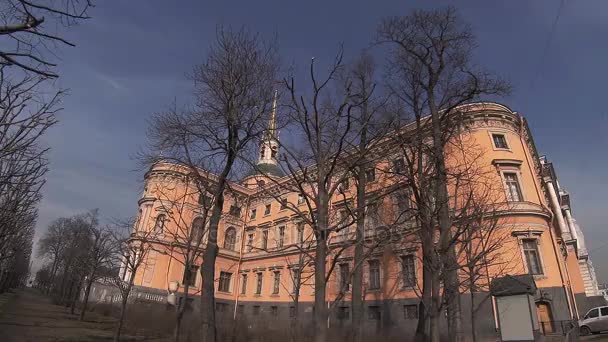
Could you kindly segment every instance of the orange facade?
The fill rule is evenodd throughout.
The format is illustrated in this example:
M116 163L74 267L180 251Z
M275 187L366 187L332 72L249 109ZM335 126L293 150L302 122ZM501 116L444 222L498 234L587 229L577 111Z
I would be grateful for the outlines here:
M471 165L486 181L477 191L491 199L499 218L496 222L501 248L495 252L495 260L488 268L487 279L506 274L533 274L539 289L539 307L544 308L548 301L554 319L574 319L582 309L585 290L578 266L577 242L559 207L552 199L550 189L556 181L547 175L524 118L503 105L492 103L478 103L461 107L466 114L461 135L455 140L459 142L448 148L447 165ZM293 209L307 210L298 192L282 193L278 196L268 196L268 189L281 182L287 182L290 177L276 178L261 185L259 175L246 177L242 182L231 184L224 206L224 214L219 229L218 242L220 249L216 265L216 298L227 301L260 305L282 303L289 306L294 300L294 281L301 268L300 302L313 302L314 286L308 261L302 263L302 249L315 239L310 228L300 223ZM196 274L196 279L188 281L175 237L187 237L200 210L198 191L186 176L184 168L166 163L158 163L145 175L145 191L139 202L139 214L135 230L140 231L159 230L155 248L148 256L145 265L137 273L134 285L166 291L171 281L192 282L189 292L195 296L200 290L200 273L194 268L189 274ZM421 253L414 235L401 238L389 248L381 247L371 251L363 267L366 302L393 300L418 300L422 276ZM337 298L345 283L341 278L353 270L352 247L341 253L328 283L327 299L330 303ZM382 172L391 168L390 152L376 162L374 179L369 183L369 192L379 191L394 184L394 179ZM355 197L352 182L350 188L332 198L332 219L337 220L340 210ZM354 226L332 235L330 242L334 253L354 235ZM396 196L388 195L378 201L383 216L390 216ZM487 291L487 282L482 282L478 291ZM415 223L405 222L409 229L415 229ZM344 300L349 301L350 292L346 289ZM163 222L159 229L159 216ZM202 264L197 257L196 265Z

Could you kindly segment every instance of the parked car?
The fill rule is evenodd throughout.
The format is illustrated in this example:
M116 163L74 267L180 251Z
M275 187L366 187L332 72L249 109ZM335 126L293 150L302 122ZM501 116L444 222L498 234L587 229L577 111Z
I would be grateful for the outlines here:
M585 314L584 318L579 321L580 331L581 335L588 335L594 333L598 333L602 331L608 331L608 306L601 307L597 307L590 310Z

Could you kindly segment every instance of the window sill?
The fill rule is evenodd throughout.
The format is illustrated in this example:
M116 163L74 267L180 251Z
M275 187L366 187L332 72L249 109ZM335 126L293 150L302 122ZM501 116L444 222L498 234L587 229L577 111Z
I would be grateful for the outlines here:
M375 288L377 289L368 289L367 292L370 293L380 293L381 291L381 289L379 288Z
M274 293L269 296L271 297L279 297L281 296L277 293L278 294L275 294Z
M494 146L493 149L497 151L502 151L511 152L513 151L509 148L502 148Z
M402 286L400 290L403 291L413 291L417 288L414 286Z
M225 291L217 290L217 293L226 294L231 294L231 292L229 291Z
M254 297L261 297L261 294L254 294Z
M548 276L547 276L543 274L534 274L533 276L534 280L543 280L548 279Z

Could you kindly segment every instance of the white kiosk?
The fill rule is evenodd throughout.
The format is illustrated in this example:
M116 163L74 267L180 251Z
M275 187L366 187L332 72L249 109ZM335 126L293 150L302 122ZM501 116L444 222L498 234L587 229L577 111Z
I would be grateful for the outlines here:
M537 288L532 275L508 275L503 277L494 279L491 284L490 293L495 297L500 331L501 341L538 341L541 336L539 332L539 326L534 299Z

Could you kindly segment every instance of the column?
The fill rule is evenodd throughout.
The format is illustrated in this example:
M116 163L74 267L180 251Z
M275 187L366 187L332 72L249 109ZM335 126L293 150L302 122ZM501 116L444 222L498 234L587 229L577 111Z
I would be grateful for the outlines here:
M557 219L559 229L563 240L566 241L570 240L571 238L561 211L561 207L558 200L551 178L545 176L544 180L550 199L552 209L556 219Z
M570 227L570 233L573 240L577 240L578 242L578 235L576 231L576 227L570 211L570 208L567 208L563 211L565 212L569 227ZM579 241L579 245L580 247L580 243Z

